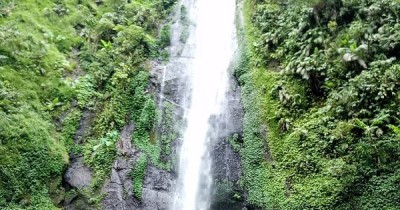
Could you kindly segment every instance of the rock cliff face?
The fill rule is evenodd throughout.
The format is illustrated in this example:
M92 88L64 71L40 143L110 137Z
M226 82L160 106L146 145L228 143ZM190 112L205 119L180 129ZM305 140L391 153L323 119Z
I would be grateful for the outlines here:
M119 209L123 210L128 209L136 209L140 204L139 200L134 197L133 192L133 188L132 179L129 175L130 171L133 169L138 158L141 152L132 147L131 140L132 132L135 126L131 123L124 127L119 140L117 144L118 156L113 165L111 175L109 180L107 180L103 187L102 192L106 195L102 201L102 206L106 209Z
M84 165L84 159L82 155L70 154L70 164L64 175L63 181L63 185L66 190L70 192L70 195L65 197L64 204L67 210L77 210L90 209L89 203L86 198L82 195L81 191L89 188L91 183L92 177L92 173L89 167ZM84 139L87 132L90 128L92 124L93 118L93 113L87 109L85 109L82 114L81 120L80 120L77 132L75 133L74 140L74 144L78 145L82 145L84 143Z
M166 108L165 102L172 106L173 117L172 128L176 133L169 144L169 152L161 155L162 160L172 162L170 170L159 169L148 160L143 183L142 195L139 200L134 194L132 178L130 173L134 168L142 152L132 144L132 136L135 126L133 122L127 124L122 130L117 146L117 157L113 164L112 170L109 178L102 187L101 192L104 196L100 203L101 207L108 210L129 210L133 209L152 210L168 210L173 202L174 188L178 172L177 164L178 153L181 142L181 132L185 125L185 112L190 101L190 90L188 85L190 84L189 71L192 60L194 46L190 39L182 41L182 33L192 33L195 28L195 23L183 23L180 12L182 12L181 5L179 5L173 18L174 22L171 27L171 44L169 48L170 58L167 64L155 60L150 63L152 68L149 86L149 92L155 95L159 110L164 113ZM209 120L221 131L212 143L211 154L213 162L212 171L214 179L214 189L213 193L215 198L212 203L212 210L225 209L228 205L231 210L244 208L245 194L239 186L239 181L241 174L241 167L239 153L233 149L231 138L236 135L235 141L240 141L242 126L242 109L240 101L240 90L233 76L230 79L230 89L227 95L227 110L220 116L216 116ZM69 188L85 189L90 186L91 176L90 170L84 166L82 157L72 158L72 163L66 173L64 179ZM89 209L89 201L77 193L73 198L66 202L67 209L71 210L78 209ZM83 117L84 124L79 128L78 139L82 139L84 134L84 127L88 126ZM188 8L194 5L192 0L185 0L180 3ZM161 127L157 127L156 136L166 131ZM183 24L187 24L186 28Z
M142 199L140 200L135 197L133 193L133 189L132 178L129 174L135 166L137 160L140 156L141 152L131 145L131 135L134 128L133 124L128 124L123 130L117 147L119 155L114 163L110 179L106 182L102 190L105 196L102 202L103 209L118 210L122 210L141 209L146 210L161 209L168 209L171 198L172 180L171 174L163 170L158 169L149 163L146 172L146 174L143 185Z
M245 205L245 194L239 183L242 171L241 170L241 163L238 151L235 151L233 145L234 143L238 144L241 139L243 110L240 101L240 90L234 78L230 76L229 83L229 89L227 94L226 109L221 116L217 116L210 122L221 131L214 142L211 149L212 165L212 173L214 182L213 191L213 199L211 209L216 210L222 210L228 208L234 210L241 210Z
M210 119L210 123L213 123L215 128L222 130L212 143L211 152L212 162L213 160L212 170L214 181L214 189L213 193L215 198L211 209L225 209L228 205L232 210L241 209L245 206L245 194L239 185L239 181L241 174L241 165L239 153L233 149L230 139L237 135L236 141L240 141L242 129L242 117L243 113L240 101L240 90L234 78L230 77L230 89L228 93L227 110L220 116L216 116L212 119ZM154 209L168 209L173 197L174 184L177 178L178 170L176 165L174 165L171 172L160 170L152 166L148 167L144 184L142 205L145 210L149 205ZM163 92L164 100L174 103L175 115L175 119L182 120L186 108L184 102L191 99L185 96L187 89L185 89L187 78L185 77L184 66L189 64L180 59L181 63L176 60L168 70L178 72L173 77L167 73L168 78L165 81ZM171 145L172 149L171 159L177 158L181 139L178 136ZM153 72L154 78L161 77L161 68L157 71ZM161 79L153 79L154 84L159 87ZM154 89L159 91L159 88Z

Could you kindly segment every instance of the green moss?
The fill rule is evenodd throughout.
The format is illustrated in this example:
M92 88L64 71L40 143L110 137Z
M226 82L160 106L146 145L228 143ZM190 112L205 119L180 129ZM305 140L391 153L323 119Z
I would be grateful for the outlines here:
M172 25L168 24L162 27L160 34L159 42L158 44L160 48L164 48L170 45L171 39L171 26Z
M132 177L133 183L133 192L135 196L139 199L141 199L142 195L143 184L144 178L146 172L147 166L147 156L145 155L141 155L136 162L134 167L130 175Z
M190 20L189 20L187 8L183 5L182 5L180 9L180 18L182 26L182 31L180 36L179 39L182 43L186 43L186 42L189 37L189 32Z
M117 152L116 148L116 144L118 140L119 135L117 131L113 131L106 134L106 136L97 140L94 139L88 142L85 146L85 163L89 166L94 170L94 179L92 182L92 188L96 189L102 185L105 180L109 175L111 171L112 163L114 162Z
M74 142L74 137L79 126L79 122L82 116L82 112L80 110L76 109L75 109L71 111L63 121L62 123L63 125L63 135L65 140L65 144L67 147L68 148L72 149Z
M360 209L373 208L399 208L390 184L398 172L398 145L395 134L386 127L391 124L397 125L399 117L394 105L398 100L397 93L399 86L392 83L397 80L398 63L388 59L390 49L381 45L382 39L375 37L374 41L366 41L366 34L372 35L378 32L371 28L371 23L390 28L397 28L391 23L398 22L397 16L392 18L393 22L381 22L377 16L366 15L371 8L366 1L355 2L329 1L314 1L303 4L299 1L292 1L287 4L275 1L259 2L247 0L244 7L245 25L241 49L242 53L235 72L242 86L242 98L245 111L244 122L244 147L241 151L244 171L244 183L249 192L249 202L265 208L282 209L348 209L355 206ZM378 10L379 14L391 14L399 9L400 5L395 1L384 1L373 3L383 9L392 4L392 10ZM378 197L372 198L367 195L378 191L388 194L386 198ZM349 55L358 57L351 63L345 59ZM370 63L367 70L362 70L367 59ZM387 90L381 83L389 84L393 89ZM364 50L363 42L368 44L368 53ZM383 37L390 37L384 31L380 30ZM336 11L339 16L332 16L332 11Z
M139 124L144 137L151 132L155 113L154 101L146 92L148 81L148 70L145 64L146 60L159 56L155 38L158 33L158 27L171 9L175 1L106 1L100 5L88 0L78 1L74 0L58 1L45 0L21 1L6 1L0 3L0 97L0 150L2 150L0 157L0 208L47 209L55 208L49 197L62 197L62 191L56 183L46 186L47 180L59 180L68 162L67 150L71 153L84 153L86 164L94 170L93 189L87 196L98 198L96 189L109 176L110 168L116 154L115 143L118 138L118 133L127 122L131 114L135 124ZM85 117L85 137L82 141L82 145L73 145L73 139L85 108L90 115ZM52 126L52 122L57 122L61 119L59 127Z
M232 147L235 152L240 153L242 146L240 142L239 141L239 135L237 134L233 134L232 136L228 138L228 141L229 143Z

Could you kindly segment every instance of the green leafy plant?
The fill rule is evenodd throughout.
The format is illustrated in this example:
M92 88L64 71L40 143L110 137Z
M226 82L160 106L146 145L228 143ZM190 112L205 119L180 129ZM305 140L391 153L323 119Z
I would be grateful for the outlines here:
M87 144L84 152L85 158L85 163L94 169L95 174L94 179L92 183L93 188L99 188L103 182L110 172L113 163L117 153L116 148L116 143L118 139L119 135L117 131L113 131L108 133L107 133L105 137L101 138L98 140L93 140Z
M141 155L137 160L135 166L132 171L130 175L132 177L133 185L133 192L134 194L137 198L141 199L142 195L142 189L144 178L146 172L147 166L147 159L146 155Z
M180 9L180 20L183 28L180 36L179 39L182 43L186 43L186 42L189 37L189 30L190 20L189 20L187 8L183 5L182 5Z
M398 45L399 38L395 31L400 20L396 12L400 11L400 2L389 0L376 2L366 1L267 1L263 2L247 0L244 8L245 16L241 44L241 57L234 72L242 87L242 100L245 112L244 119L243 145L241 152L243 167L243 183L248 190L249 202L264 208L289 209L350 209L356 206L360 209L395 209L400 206L394 194L399 193L393 187L398 175L399 160L397 156L399 144L396 126L399 122L399 113L396 105L399 101L398 68L397 53L393 51ZM375 193L386 194L381 196Z

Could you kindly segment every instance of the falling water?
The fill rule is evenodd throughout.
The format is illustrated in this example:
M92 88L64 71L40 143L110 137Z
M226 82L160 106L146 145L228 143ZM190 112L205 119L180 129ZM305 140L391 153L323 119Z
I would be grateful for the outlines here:
M162 79L160 91L161 95L160 93L159 106L160 107L162 107L164 99L164 96L161 94L164 92L165 84L166 74L167 70L167 66L163 66L162 75Z
M180 153L179 170L179 175L172 210L207 210L210 206L210 199L212 180L210 173L211 163L209 152L209 144L212 136L219 131L210 125L210 117L214 115L219 115L223 109L223 104L228 86L228 68L235 48L234 33L235 0L194 0L194 5L188 11L190 15L197 14L191 19L195 22L196 28L190 36L195 47L193 50L193 60L191 66L189 67L190 75L191 98L187 115L187 125Z

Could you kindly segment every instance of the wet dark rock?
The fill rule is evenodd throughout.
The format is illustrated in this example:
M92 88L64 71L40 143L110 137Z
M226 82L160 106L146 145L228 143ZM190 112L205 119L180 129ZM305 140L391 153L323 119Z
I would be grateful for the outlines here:
M69 203L66 205L66 210L90 210L94 209L92 208L82 199L75 199L73 200Z
M131 138L134 127L133 123L128 123L123 129L121 133L120 138L117 144L118 157L114 162L112 169L110 178L106 181L101 191L106 195L102 201L102 205L104 209L111 210L125 210L136 209L140 206L140 202L133 194L133 189L132 178L129 174L133 169L135 165L136 161L140 157L140 152L133 147L131 143Z
M89 202L85 196L81 192L81 191L89 188L91 183L92 178L92 174L91 169L84 165L84 158L79 154L70 153L70 164L65 173L63 179L63 187L67 190L70 195L64 198L64 205L67 210L76 210L91 209ZM80 121L78 129L74 137L74 144L78 145L83 143L83 140L88 131L89 131L92 124L93 112L88 109L84 109Z
M131 134L134 127L131 125L126 125L121 133L121 137L117 147L119 155L113 166L112 172L110 178L105 184L102 190L105 196L102 202L103 209L118 210L138 209L149 210L166 210L170 208L173 200L173 183L176 177L176 166L173 165L171 171L162 170L154 166L149 162L147 167L142 190L142 197L139 201L133 194L132 177L129 176L129 172L134 168L137 160L141 153L131 145ZM180 33L176 33L181 29L179 23L173 24L172 47L170 47L171 58L169 64L164 64L159 61L154 61L150 63L151 67L151 72L149 84L149 92L155 95L159 109L163 109L163 103L168 102L173 105L176 119L182 120L188 101L188 80L189 76L187 69L191 59L188 54L191 50L184 49L186 46L179 42ZM171 144L171 155L161 155L162 161L170 161L177 156L180 141L174 140ZM188 57L175 57L179 53ZM155 132L159 134L160 130Z
M140 156L141 152L134 148L131 143L131 135L134 128L133 124L129 124L124 127L119 141L117 145L117 149L119 154L113 165L111 175L104 185L102 191L106 195L102 201L102 206L108 210L129 210L133 209L154 210L163 210L168 208L172 199L171 197L172 187L172 174L164 170L158 169L150 164L148 165L143 184L142 199L140 200L135 197L133 193L133 185L130 173L134 168L137 160Z
M242 171L241 170L241 165L240 158L238 153L234 151L232 147L227 140L222 140L214 146L211 152L211 156L213 161L212 168L212 173L214 180L213 187L213 191L212 210L225 210L228 205L230 210L241 210L245 206L244 201L245 195L243 189L240 187L239 182Z
M157 168L149 162L145 174L141 199L136 198L133 194L133 185L130 173L134 168L137 160L142 153L131 143L131 138L134 127L133 123L128 123L123 129L117 145L118 156L114 162L109 179L104 184L101 191L104 195L101 205L106 210L169 210L173 201L174 191L174 184L177 178L178 166L173 160L177 159L182 140L179 135L171 143L171 155L161 155L163 161L172 160L172 169L168 171ZM209 121L221 131L214 135L210 154L213 160L212 173L214 180L214 201L212 205L212 210L242 210L246 205L245 201L246 195L238 184L241 174L240 158L238 153L234 151L227 138L237 133L240 137L242 127L242 117L243 113L240 101L240 90L235 80L231 76L230 81L230 90L227 94L226 111L220 116L215 116ZM183 29L179 22L172 25L171 45L169 49L171 57L167 65L157 60L150 63L152 69L149 84L149 93L156 95L158 107L162 110L164 101L173 104L176 122L180 121L185 127L184 114L190 103L190 76L190 66L193 61L193 54L194 48L190 40L185 44L180 42L179 38ZM80 126L75 137L75 143L81 143L85 133L85 129L90 123L90 115L84 111ZM78 195L69 200L67 209L71 210L80 209L90 209L83 199ZM191 25L188 29L192 32L195 27ZM175 13L177 17L179 20L179 13Z
M103 192L106 195L102 202L104 209L117 210L129 210L133 209L152 210L166 210L170 207L172 199L172 178L170 173L164 170L161 170L149 164L146 173L143 185L142 198L141 200L137 199L133 194L132 178L128 175L134 166L135 162L128 160L126 161L116 162L112 170L112 174L110 180L105 185Z
M171 198L172 200L170 193L166 192L163 192L155 190L144 188L142 194L143 192L143 205L142 209L145 210L168 210L171 204Z
M215 133L211 148L212 168L211 170L214 182L213 185L213 199L211 205L211 210L225 210L228 206L230 210L241 210L246 208L246 192L240 187L239 182L242 173L240 156L238 152L234 150L229 140L234 135L240 137L242 130L242 124L243 110L240 101L240 89L235 79L232 76L229 81L230 83L230 88L227 94L226 110L218 116L213 116L210 123L220 131L216 134Z
M82 115L81 120L80 120L78 129L74 137L74 143L77 144L82 144L87 131L88 131L92 123L93 117L94 117L94 113L88 109L86 108L85 108L82 113Z
M219 181L223 181L236 182L240 179L241 173L241 165L240 158L238 153L234 151L230 144L226 140L222 141L213 148L211 152L213 163L213 175L215 180Z
M228 122L227 129L227 136L230 136L235 133L240 133L242 132L243 122L243 108L241 102L241 91L239 85L236 80L232 75L229 80L230 82L230 89L227 94L227 124Z
M90 169L84 165L83 161L83 157L79 157L75 159L71 163L64 176L64 181L70 185L71 187L78 188L86 188L90 186L91 181L92 177Z
M148 188L152 190L167 191L171 191L172 187L172 181L171 183L172 178L170 173L164 170L159 169L153 166L148 166L146 176L144 182L144 188Z
M157 169L155 166L148 166L143 186L142 197L142 210L167 210L171 206L173 198L173 187L172 189L173 179L171 173L164 170Z

